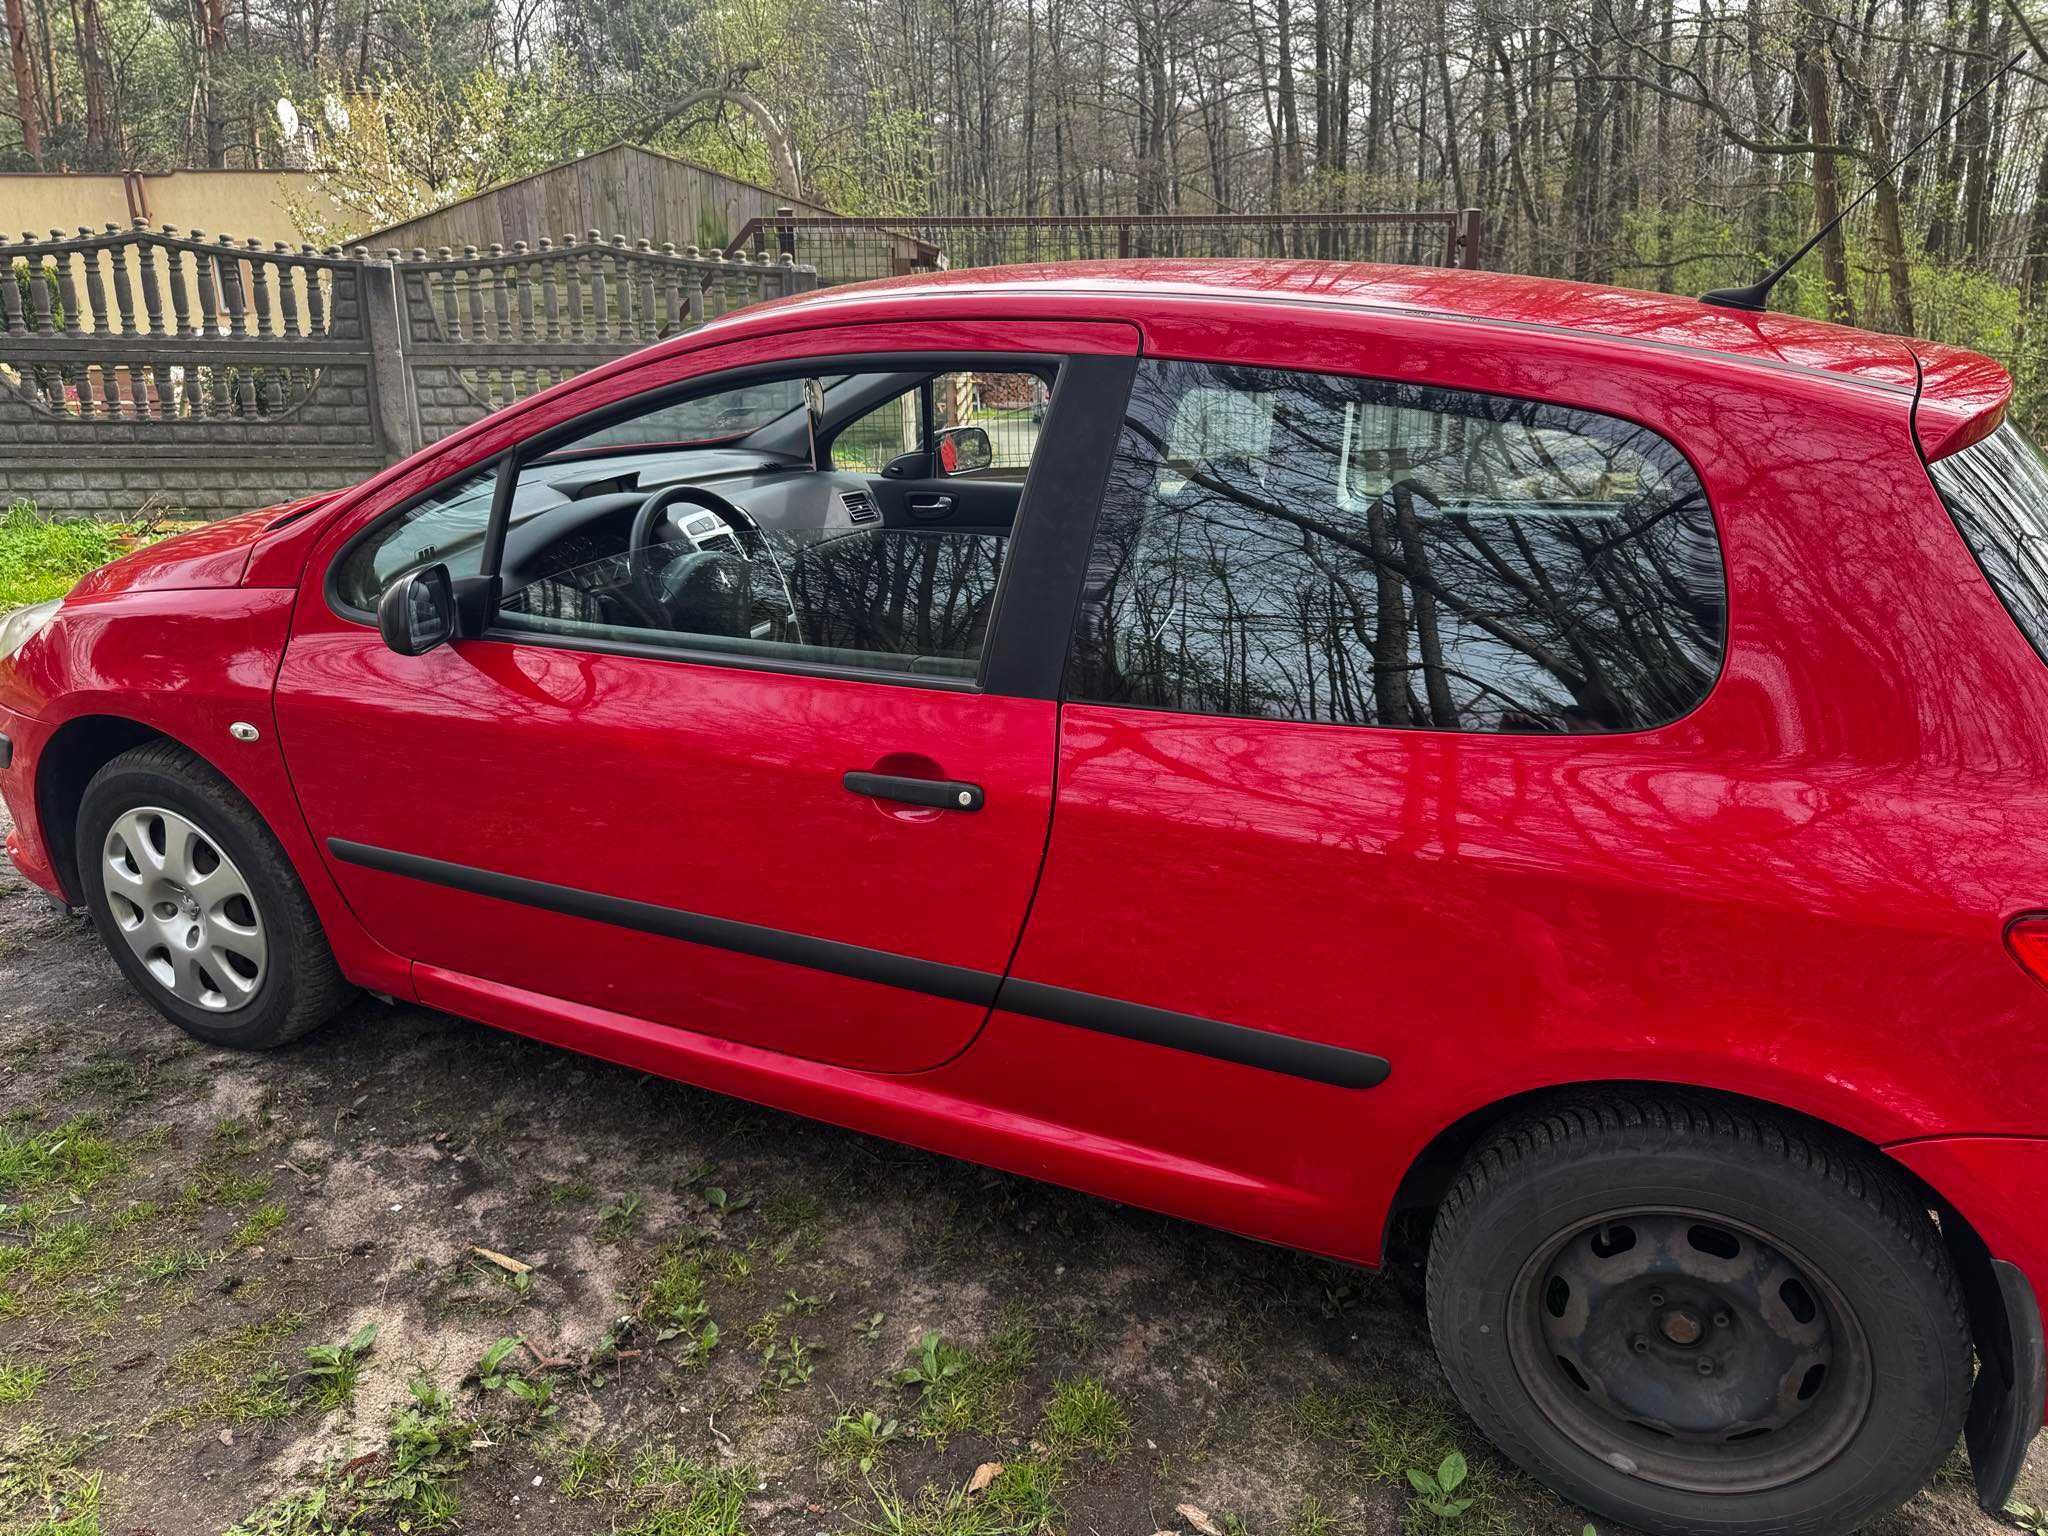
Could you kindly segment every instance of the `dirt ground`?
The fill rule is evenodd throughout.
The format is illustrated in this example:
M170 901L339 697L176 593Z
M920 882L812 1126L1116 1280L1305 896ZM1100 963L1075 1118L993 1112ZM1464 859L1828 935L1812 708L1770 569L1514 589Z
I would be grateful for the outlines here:
M314 1037L267 1057L215 1052L186 1040L135 997L91 935L0 865L0 1531L56 1536L365 1530L613 1531L672 1536L869 1531L946 1536L1041 1530L1140 1536L1156 1531L1313 1535L1397 1531L1582 1533L1588 1521L1492 1456L1457 1407L1432 1357L1412 1277L1369 1275L854 1135L563 1053L424 1009L362 1001ZM1995 1531L1974 1507L1960 1457L1882 1535ZM1449 1517L1429 1512L1406 1478L1458 1449L1470 1462ZM2048 1504L2038 1448L2022 1496Z

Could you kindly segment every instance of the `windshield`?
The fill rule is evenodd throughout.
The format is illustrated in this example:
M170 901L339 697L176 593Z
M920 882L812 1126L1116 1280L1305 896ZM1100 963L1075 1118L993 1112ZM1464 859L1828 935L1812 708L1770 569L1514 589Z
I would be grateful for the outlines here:
M2048 462L2017 428L2007 422L1985 439L1929 466L1931 478L1986 577L2034 649L2048 660Z

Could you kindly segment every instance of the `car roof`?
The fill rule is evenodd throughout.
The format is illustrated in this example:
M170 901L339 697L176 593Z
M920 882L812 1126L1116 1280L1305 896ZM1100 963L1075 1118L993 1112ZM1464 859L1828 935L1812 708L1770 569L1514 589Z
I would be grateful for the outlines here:
M1776 312L1748 312L1705 304L1692 297L1590 283L1475 270L1287 259L1141 259L1017 265L927 273L817 290L744 311L824 308L881 297L999 295L1024 293L1086 295L1097 312L1127 310L1138 319L1146 303L1167 295L1232 302L1321 305L1374 309L1593 336L1797 370L1820 378L1915 395L1926 381L1922 446L1932 458L1988 433L2002 416L2011 384L2001 364L1962 349Z

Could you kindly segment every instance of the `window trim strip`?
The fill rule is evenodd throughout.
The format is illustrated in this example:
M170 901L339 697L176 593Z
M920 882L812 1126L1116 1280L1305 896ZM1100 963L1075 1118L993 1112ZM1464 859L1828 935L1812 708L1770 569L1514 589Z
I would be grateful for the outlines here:
M325 843L330 856L344 863L494 899L987 1008L991 1008L1347 1089L1366 1089L1387 1080L1391 1067L1383 1057L1328 1044L984 971L502 873L330 836Z

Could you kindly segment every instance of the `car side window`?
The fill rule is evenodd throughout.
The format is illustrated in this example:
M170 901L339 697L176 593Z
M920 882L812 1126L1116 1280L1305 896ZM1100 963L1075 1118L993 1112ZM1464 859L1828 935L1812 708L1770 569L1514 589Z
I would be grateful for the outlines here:
M1720 667L1726 595L1719 546L1703 489L1681 453L1649 429L1599 414L1500 397L1355 378L1195 363L1155 362L1141 365L1102 508L1066 676L1068 697L1225 716L1470 731L1586 733L1646 729L1678 718L1704 699Z
M512 493L496 622L501 631L785 663L959 678L974 678L992 614L1016 505L998 510L987 526L928 528L887 523L865 475L812 467L805 380L752 382L658 406L551 449L519 469ZM852 375L835 380L858 392L880 378Z
M1021 479L1027 471L1050 398L1049 384L1037 374L1026 371L958 370L937 375L930 380L933 435L942 449L949 428L978 427L988 435L991 456L986 466L968 469L942 462L931 469L933 476L964 473L982 479ZM833 467L878 476L889 462L906 453L931 450L922 419L924 401L922 384L881 403L841 429L831 446Z
M496 481L495 464L451 486L439 489L392 518L372 526L368 533L348 548L333 570L333 592L340 604L362 612L374 612L385 589L399 577L437 562L446 564L453 578L478 575Z

